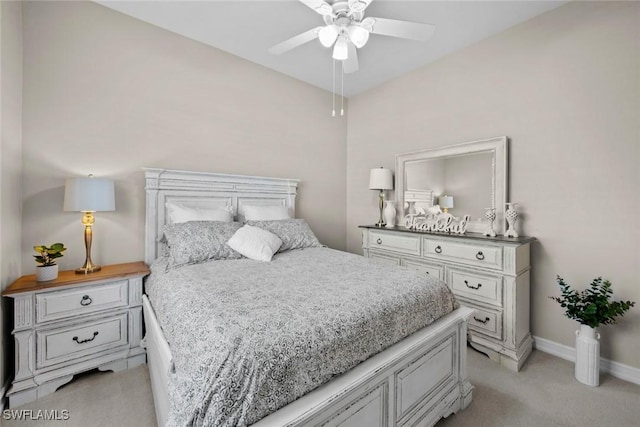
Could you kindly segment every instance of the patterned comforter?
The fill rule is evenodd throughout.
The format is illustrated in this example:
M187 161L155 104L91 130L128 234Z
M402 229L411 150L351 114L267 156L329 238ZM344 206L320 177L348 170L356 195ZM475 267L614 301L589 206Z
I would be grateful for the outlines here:
M268 263L244 259L213 261L167 270L165 260L159 259L152 266L152 273L146 284L146 291L171 348L175 369L170 378L169 390L171 403L168 426L245 426L255 422L427 325L458 307L456 300L445 284L439 280L420 276L410 270L382 265L360 256L325 248L308 248L279 253Z

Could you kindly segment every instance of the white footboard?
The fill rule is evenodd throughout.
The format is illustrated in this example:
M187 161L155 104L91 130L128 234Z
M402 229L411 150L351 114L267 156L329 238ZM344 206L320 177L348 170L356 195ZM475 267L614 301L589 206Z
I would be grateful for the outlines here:
M440 419L465 408L472 400L472 387L468 379L466 363L466 320L473 311L466 308L460 308L343 374L256 423L253 427L312 426L378 426L382 427L421 426L432 426ZM158 424L165 425L168 411L168 381L167 374L172 367L170 351L148 299L144 295L143 302L145 321L147 328L145 340Z

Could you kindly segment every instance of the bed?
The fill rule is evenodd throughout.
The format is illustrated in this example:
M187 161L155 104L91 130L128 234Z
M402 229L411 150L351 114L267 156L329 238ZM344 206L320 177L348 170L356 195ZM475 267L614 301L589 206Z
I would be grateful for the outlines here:
M428 426L470 404L472 393L466 370L466 319L472 312L456 305L438 283L426 287L414 273L399 269L393 277L384 275L387 269L361 257L317 246L281 252L268 264L242 258L167 269L166 247L162 244L163 228L168 222L167 202L198 208L233 208L239 222L250 206L283 206L294 216L298 181L292 180L145 168L147 210L145 260L153 268L142 303L146 329L145 341L158 425L216 425L209 406L219 405L230 425L281 426ZM258 331L259 341L277 340L269 348L279 347L280 341L291 341L296 350L272 359L248 345L231 332L239 328ZM237 382L223 372L240 368L251 372L250 386L226 387ZM294 338L304 336L309 347L321 348L322 357L303 347ZM216 297L204 297L211 277L216 277ZM369 314L376 310L388 314L381 321ZM416 320L410 309L430 314ZM208 365L217 366L214 374L200 370ZM363 290L345 281L362 281ZM270 362L282 358L284 368ZM339 338L323 339L334 331ZM391 305L402 308L389 315ZM214 325L210 331L198 321ZM291 280L279 280L285 272ZM217 365L216 357L228 362ZM222 324L223 319L232 319L230 324Z

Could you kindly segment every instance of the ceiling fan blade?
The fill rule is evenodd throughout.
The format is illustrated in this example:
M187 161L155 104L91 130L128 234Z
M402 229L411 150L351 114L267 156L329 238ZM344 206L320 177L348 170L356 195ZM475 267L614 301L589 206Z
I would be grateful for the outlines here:
M343 61L343 69L345 73L349 74L358 71L359 67L357 51L356 46L352 43L348 41L348 55L347 59Z
M371 33L421 41L425 41L429 39L435 30L435 26L431 24L418 23L382 18L366 18L375 20L372 26Z
M333 10L332 6L323 0L298 0L302 3L319 14L324 16L329 15L333 15Z
M311 41L318 38L318 31L324 27L317 27L297 35L293 37L270 48L269 47L269 52L273 54L281 54Z

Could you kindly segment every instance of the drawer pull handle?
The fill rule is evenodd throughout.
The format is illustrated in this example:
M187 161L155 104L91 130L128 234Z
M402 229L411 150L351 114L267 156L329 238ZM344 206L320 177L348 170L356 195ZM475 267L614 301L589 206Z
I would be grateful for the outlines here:
M467 280L464 280L465 285L469 288L472 289L476 290L480 288L481 288L482 284L480 283L479 282L477 286L470 285Z
M91 304L92 303L92 299L88 296L90 295L84 295L80 303L83 306L87 306Z
M438 245L434 250L436 253L441 254L442 252L442 248Z
M376 242L376 243L380 245L381 243L382 245L382 241L381 238L378 238Z
M79 344L90 342L94 340L99 333L100 332L96 331L94 332L92 337L87 339L81 340L76 336L73 337L73 341L75 341Z
M474 320L483 324L486 324L490 319L489 317L485 317L485 319L484 320L480 319L475 316L473 316Z
M484 260L485 258L484 253L483 255L482 251L478 251L476 255L476 258L479 260Z

